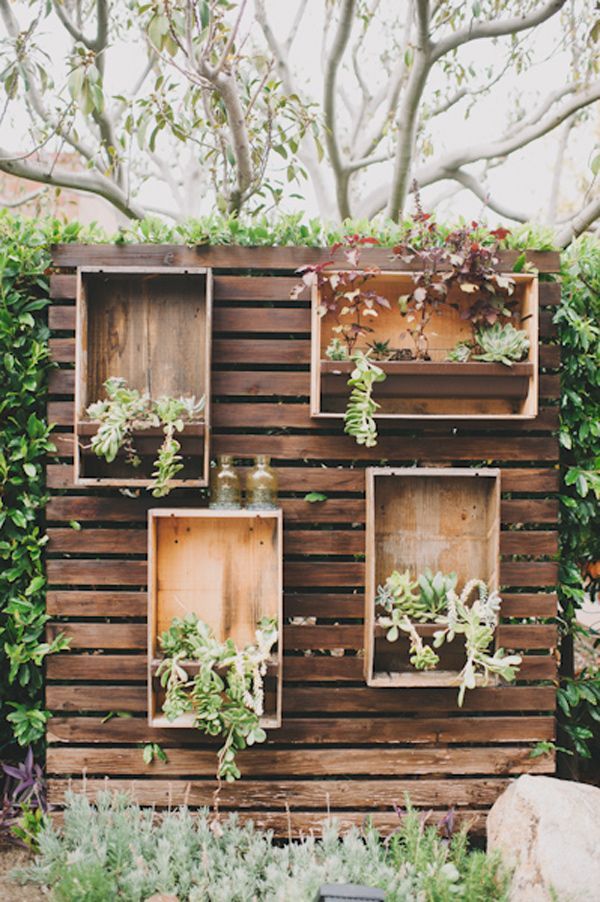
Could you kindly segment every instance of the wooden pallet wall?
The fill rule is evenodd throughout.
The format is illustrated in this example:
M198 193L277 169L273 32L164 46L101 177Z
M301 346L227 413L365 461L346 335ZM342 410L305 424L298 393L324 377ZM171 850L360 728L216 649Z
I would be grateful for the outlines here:
M285 524L284 720L282 729L271 731L267 744L241 755L242 779L221 791L221 810L233 809L285 835L317 827L329 810L343 823L360 823L368 813L384 829L398 823L392 806L409 793L413 803L440 813L453 805L480 826L486 810L515 774L554 772L553 756L529 758L533 743L554 738L555 677L558 485L557 406L559 349L551 316L560 296L558 284L541 281L541 409L536 421L495 424L384 424L376 449L358 447L339 421L311 421L309 414L309 300L289 300L294 268L323 256L312 249L63 246L55 248L49 317L53 357L60 364L51 377L48 417L56 426L59 461L48 465L48 590L49 635L62 631L71 637L71 651L48 659L46 697L50 711L48 765L51 801L59 804L69 783L94 793L108 776L112 787L131 789L141 803L210 805L214 793L215 745L192 731L150 729L146 722L146 510L151 506L194 506L201 494L179 490L161 502L145 494L131 498L111 489L77 490L72 486L75 269L76 265L214 266L213 421L212 455L229 452L246 463L257 453L270 453L279 473ZM523 652L524 661L518 685L468 691L463 709L456 708L456 689L367 689L362 677L364 559L364 467L377 465L493 465L502 468L501 583L505 590L500 645ZM143 764L141 743L159 741L168 753L168 763ZM554 253L529 255L542 272L555 272L559 261ZM363 258L390 267L389 252L375 249ZM310 490L326 493L327 501L310 505L303 497ZM502 268L510 270L515 254L506 254Z

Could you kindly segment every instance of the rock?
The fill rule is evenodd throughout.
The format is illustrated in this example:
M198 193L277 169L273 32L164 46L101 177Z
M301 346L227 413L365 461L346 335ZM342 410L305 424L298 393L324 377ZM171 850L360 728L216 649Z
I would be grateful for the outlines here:
M587 902L600 898L600 789L589 785L542 776L522 775L496 801L487 818L488 851L498 850L509 867L514 868L510 897L511 902Z

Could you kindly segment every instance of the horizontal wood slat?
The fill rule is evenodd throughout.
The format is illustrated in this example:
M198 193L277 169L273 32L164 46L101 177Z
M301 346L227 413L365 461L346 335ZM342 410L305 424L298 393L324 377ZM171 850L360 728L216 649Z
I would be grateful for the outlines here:
M90 245L60 244L52 248L53 264L58 267L95 266L199 267L206 266L224 269L290 270L309 263L324 262L331 258L329 248L293 247L245 247L232 245L214 246L203 245L191 247L180 245L130 245L98 244ZM360 261L366 266L378 266L390 270L410 270L418 268L418 264L408 264L391 258L390 248L365 248ZM559 254L555 252L526 251L526 261L541 272L557 272L560 265ZM509 273L521 252L509 250L500 252L498 268Z
M285 715L316 713L340 714L345 713L395 714L418 713L424 711L456 712L456 689L372 689L364 687L345 687L329 686L326 693L315 687L294 686L287 687L283 703ZM47 688L47 704L51 709L59 711L119 711L142 712L146 710L146 686L104 684L102 693L98 693L98 687L91 684L64 685L50 684ZM533 711L538 712L553 711L555 706L555 694L552 687L501 686L474 689L466 694L463 711Z
M137 529L129 527L126 532L122 529L89 529L78 530L57 527L48 529L49 541L48 548L51 553L98 554L122 554L123 542L127 541L127 553L132 554L147 554L147 531L143 528ZM293 529L284 533L284 549L287 554L349 555L365 551L364 532L360 529L343 529L323 530ZM528 531L519 530L501 532L501 554L538 555L548 555L558 553L558 533L549 531Z
M310 755L298 750L247 749L237 756L245 777L305 777L366 775L371 776L428 775L446 773L479 775L490 774L548 773L554 766L553 755L531 758L529 749L517 746L468 749L462 748L369 749L359 750L349 759L346 749L312 749ZM143 775L155 777L172 777L214 776L214 752L177 748L167 748L168 761L165 765L145 764L139 749L114 746L109 749L79 749L53 746L47 752L47 771L51 774L79 774L85 769L88 775Z
M551 741L555 736L555 720L553 716L490 716L416 717L378 716L341 718L334 715L328 717L287 719L279 730L268 733L265 748L281 743L317 746L339 743L348 744L349 739L353 746L375 745L379 747L388 743L422 744L501 743ZM144 717L116 717L105 720L99 717L62 716L57 713L49 723L48 738L51 743L133 743L153 741L165 744L191 744L196 750L199 745L214 747L215 743L191 730L150 728ZM351 750L345 748L350 762Z
M53 616L78 617L146 617L147 596L145 591L95 591L75 589L51 590L47 594L47 612ZM287 592L284 597L285 615L292 617L321 616L331 618L362 618L364 601L362 593L352 591L346 594L337 593L317 593L303 594L299 592ZM517 594L503 593L502 611L505 617L554 617L557 609L557 596L552 593L525 593Z
M144 654L99 654L95 652L77 654L75 644L71 653L54 655L47 660L46 673L49 680L62 681L71 680L76 681L95 680L107 682L118 680L124 682L139 682L146 679L147 659ZM361 682L363 677L363 659L357 655L332 656L312 654L308 656L286 656L283 671L284 682ZM536 655L524 655L519 673L521 681L554 679L557 672L557 662L554 655Z

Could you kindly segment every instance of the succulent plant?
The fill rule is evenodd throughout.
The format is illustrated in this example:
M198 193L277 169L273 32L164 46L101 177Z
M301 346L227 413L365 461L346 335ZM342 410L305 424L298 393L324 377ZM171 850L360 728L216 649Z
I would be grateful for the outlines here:
M448 354L446 359L450 362L465 363L470 359L473 349L473 344L469 341L459 341L455 346Z
M418 583L421 601L432 618L436 617L447 610L449 593L456 589L457 581L457 574L453 572L449 574L445 574L440 571L434 573L427 567L424 572L418 576Z
M496 322L493 326L479 329L476 334L476 341L481 353L474 354L473 359L486 362L499 362L509 366L524 359L529 350L530 344L529 339L525 332L516 328L509 323L503 324Z
M390 348L390 339L383 341L377 341L375 340L368 344L371 353L370 354L371 359L379 361L386 361L390 360L394 353L393 349Z
M332 361L344 361L349 359L347 349L345 343L340 338L334 337L330 340L329 344L325 350L325 356Z

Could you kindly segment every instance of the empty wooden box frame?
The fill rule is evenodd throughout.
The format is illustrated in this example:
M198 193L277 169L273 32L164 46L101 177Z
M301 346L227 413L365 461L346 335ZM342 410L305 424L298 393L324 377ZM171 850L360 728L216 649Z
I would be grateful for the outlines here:
M538 279L530 274L510 274L516 284L513 296L519 303L519 312L530 346L527 360L510 366L474 361L461 364L446 361L446 356L458 341L471 339L471 326L455 309L444 306L434 314L428 328L431 361L403 361L375 362L386 372L387 380L374 386L373 397L381 406L377 419L477 419L494 420L535 418L538 410ZM319 292L315 285L312 296L311 367L311 416L327 418L343 417L349 392L347 381L353 368L352 361L331 361L325 357L325 350L334 334L331 330L336 323L332 313L321 316ZM391 347L397 349L413 347L397 305L397 297L410 293L414 287L412 275L406 272L382 272L367 285L390 300L391 310L380 308L377 317L368 318L368 326L374 330L359 341L358 348L365 350L367 342L391 339Z
M206 268L80 267L77 272L77 304L74 467L76 485L99 486L148 486L151 481L152 464L162 438L162 429L144 430L136 434L135 443L142 459L139 471L124 461L122 454L110 465L89 450L90 440L98 426L89 420L85 412L90 404L105 397L104 383L108 377L123 377L129 386L157 399L161 396L205 398L205 407L199 423L186 423L182 433L178 433L184 468L171 485L192 487L207 486L209 472L212 270Z
M440 669L432 671L415 671L408 659L408 638L403 634L395 643L387 642L384 629L376 625L375 598L378 586L383 584L392 571L409 569L414 577L426 568L457 573L459 590L472 578L482 578L491 589L499 589L500 473L499 469L437 468L366 468L366 505L365 677L369 686L456 686L456 676L464 661L464 644L459 637L440 649ZM436 627L430 624L418 628L423 637L430 637Z
M265 679L265 713L261 720L261 726L272 728L281 726L283 597L282 574L282 514L281 510L255 512L246 510L170 509L150 509L148 516L148 719L150 726L179 728L193 726L193 714L170 722L162 712L161 688L155 676L160 657L158 638L170 625L172 619L193 612L212 628L218 640L233 639L238 649L254 643L257 624L262 617L277 618L279 639Z

